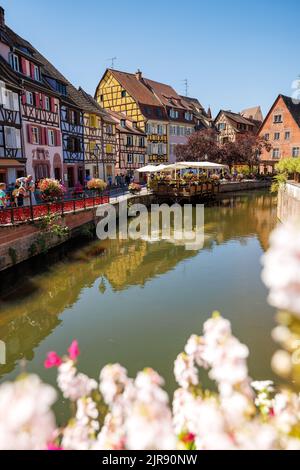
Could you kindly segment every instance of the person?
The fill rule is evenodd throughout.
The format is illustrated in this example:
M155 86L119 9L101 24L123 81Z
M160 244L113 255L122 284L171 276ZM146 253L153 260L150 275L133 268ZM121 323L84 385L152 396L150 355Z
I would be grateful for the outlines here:
M130 175L127 173L125 177L125 182L127 186L130 184Z
M109 186L112 186L112 176L108 176L108 182Z
M0 183L0 210L4 209L6 206L6 184L4 183Z

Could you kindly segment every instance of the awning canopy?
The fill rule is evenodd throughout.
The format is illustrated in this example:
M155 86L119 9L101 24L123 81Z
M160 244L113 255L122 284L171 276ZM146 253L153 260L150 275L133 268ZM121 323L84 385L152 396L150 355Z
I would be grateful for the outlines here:
M168 165L167 164L163 170L163 171L176 170L187 169L191 168L198 169L212 169L210 170L217 169L228 169L228 166L211 162L203 161L205 162L177 162L173 164Z
M167 167L167 165L164 165L162 164L157 166L153 165L148 165L144 167L137 169L138 172L142 173L146 173L159 172L163 170L163 169Z
M22 167L22 169L25 165L25 163L22 163L15 159L4 159L0 158L0 168L17 168Z

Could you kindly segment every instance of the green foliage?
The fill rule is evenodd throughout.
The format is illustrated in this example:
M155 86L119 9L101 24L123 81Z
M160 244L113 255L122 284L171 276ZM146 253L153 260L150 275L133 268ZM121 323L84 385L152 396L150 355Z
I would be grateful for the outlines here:
M37 247L36 243L32 243L28 249L28 253L29 257L32 257L36 255L37 253Z
M280 161L279 161L275 167L278 173L285 173L289 174L300 173L300 158L285 158Z
M279 173L273 178L273 182L271 186L271 193L277 193L280 187L285 185L288 179L288 173L284 172L285 173Z
M12 261L12 262L14 266L17 262L17 253L15 249L11 247L10 247L8 251L8 253Z
M62 218L56 214L48 214L41 219L38 224L39 228L44 232L50 232L55 235L59 237L61 237L66 236L69 232L69 228L60 224L56 224L55 222Z
M93 239L95 234L94 233L94 228L93 226L89 224L89 225L86 224L81 227L79 233L80 236L89 239Z

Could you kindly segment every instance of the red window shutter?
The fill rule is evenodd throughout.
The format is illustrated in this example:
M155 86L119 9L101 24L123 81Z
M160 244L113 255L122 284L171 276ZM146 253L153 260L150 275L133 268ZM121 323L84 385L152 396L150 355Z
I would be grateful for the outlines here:
M37 108L41 108L41 100L40 93L36 92L35 93L35 104Z
M26 93L24 92L21 97L22 104L25 105L26 103Z
M44 145L48 145L48 128L45 127L41 130L45 131L43 132L44 136Z
M30 75L33 80L34 78L34 64L32 63L30 63Z
M28 75L27 74L26 59L22 57L21 60L21 70L24 75Z
M45 109L46 108L45 103L45 95L42 94L41 97L41 105L42 109Z
M56 130L55 133L55 138L56 146L61 146L61 132L58 130Z
M56 112L55 105L55 99L52 97L51 96L50 102L50 106L51 112L54 112L52 113Z
M32 144L32 126L28 124L27 127L27 131L28 143Z

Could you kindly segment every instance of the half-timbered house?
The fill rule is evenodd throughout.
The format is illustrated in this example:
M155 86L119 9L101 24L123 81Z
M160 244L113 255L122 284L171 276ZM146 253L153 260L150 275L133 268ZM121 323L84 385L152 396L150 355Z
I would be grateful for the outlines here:
M26 167L25 169L26 160L24 154L22 143L21 113L20 110L20 97L21 89L16 79L4 59L0 56L0 181L9 184L14 183L17 178L25 175Z
M81 88L78 90L72 90L73 99L79 104L84 113L83 118L84 151L85 177L88 180L94 177L103 179L106 181L110 180L114 183L116 158L116 124L108 112L102 109L95 99Z
M131 177L134 175L135 170L144 166L145 165L147 145L147 134L137 126L136 122L124 114L112 111L108 111L116 124L117 137L116 142L116 153L117 157L116 164L116 175L127 175Z
M221 110L220 111L214 121L214 125L218 131L218 137L221 144L228 142L234 142L238 135L242 134L249 133L257 134L259 128L262 123L253 119L244 117L241 113L235 113L231 111Z
M126 114L142 131L146 132L148 145L147 150L147 161L153 163L161 163L168 162L169 158L168 139L168 115L164 106L153 92L139 70L136 74L127 73L111 69L107 69L99 83L95 93L95 97L99 104L105 109Z
M1 42L0 53L5 62L10 65L10 69L22 90L21 95L21 113L24 149L24 155L26 159L26 168L27 174L33 174L35 181L45 177L61 177L62 147L61 143L59 94L47 81L44 74L47 61L31 44L19 36L5 24L3 8L0 13Z

